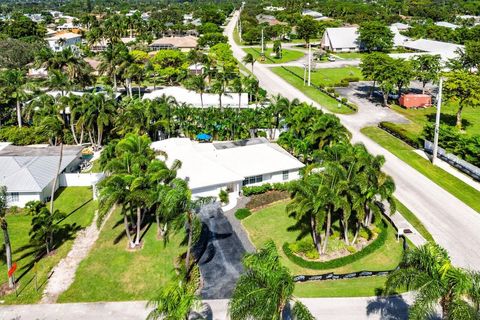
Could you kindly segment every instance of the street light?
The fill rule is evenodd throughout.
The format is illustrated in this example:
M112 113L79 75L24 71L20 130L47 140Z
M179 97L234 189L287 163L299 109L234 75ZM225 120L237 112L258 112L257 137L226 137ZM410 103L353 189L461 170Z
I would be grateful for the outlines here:
M442 97L443 83L443 79L444 78L440 77L439 87L439 91L437 101L437 106L436 119L434 135L434 141L432 159L432 163L434 166L437 159L439 134L440 121L441 111Z
M309 42L308 53L308 86L311 86L311 64L312 58L311 45Z

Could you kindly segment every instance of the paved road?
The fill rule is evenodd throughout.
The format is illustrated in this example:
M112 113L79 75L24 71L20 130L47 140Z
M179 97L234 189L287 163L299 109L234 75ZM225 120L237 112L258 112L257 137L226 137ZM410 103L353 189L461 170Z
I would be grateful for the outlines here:
M233 230L231 225L224 215L218 203L208 205L203 207L200 213L200 217L202 221L209 229L209 233L207 249L199 261L200 271L202 275L203 283L201 294L203 299L222 299L230 297L237 281L243 269L241 261L245 251L241 241Z
M377 112L360 105L360 111L354 115L338 115L342 122L352 133L354 142L362 142L371 153L383 155L386 159L384 170L395 179L397 188L395 196L421 220L437 242L448 250L454 263L457 265L474 269L480 269L480 215L475 211L386 150L362 134L359 130L364 126L373 124L384 118L378 116ZM261 86L271 94L280 94L290 99L298 98L320 108L322 107L310 99L300 91L275 74L265 66L257 64L254 69L254 74L259 80ZM235 57L240 61L245 54L242 50L233 40L233 28L238 17L237 13L225 29Z
M81 320L85 319L98 320L144 320L149 312L145 307L146 301L133 301L129 302L85 303L2 306L0 306L0 320ZM403 297L375 298L328 298L300 299L311 311L316 319L353 320L404 320L408 319L407 312L408 305L411 301L411 297L407 295ZM228 300L221 299L219 300L205 300L204 302L207 306L202 314L207 315L206 319L217 320L228 320L227 311Z

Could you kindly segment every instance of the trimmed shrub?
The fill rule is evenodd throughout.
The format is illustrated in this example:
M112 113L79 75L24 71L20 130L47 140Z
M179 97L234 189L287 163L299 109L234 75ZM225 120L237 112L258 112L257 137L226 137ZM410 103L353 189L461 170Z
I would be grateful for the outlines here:
M246 218L252 214L250 210L246 208L240 208L242 209L238 209L235 213L235 217L239 220L242 220Z
M285 191L277 191L273 190L262 194L253 195L250 200L246 206L248 208L254 210L252 209L257 209L276 202L279 201L284 200L289 198L289 193Z
M388 229L387 224L384 220L380 226L381 232L378 236L372 243L361 250L350 255L336 259L331 260L323 262L313 261L308 261L294 254L294 252L290 249L290 245L286 242L282 247L284 252L288 259L294 263L302 267L317 270L323 270L336 268L344 266L352 263L374 252L380 248L385 244L388 234Z
M380 122L379 127L380 128L384 130L403 141L414 148L419 149L417 148L422 148L422 144L419 138L419 137L416 136L412 134L403 128L400 127L393 123L389 122Z
M227 191L223 189L221 189L219 194L219 198L222 203L227 204L229 203L229 196Z
M272 184L268 183L258 186L244 186L242 189L243 195L246 196L256 195L268 192L269 191L288 191L291 184L291 182L286 182L284 183L274 183Z
M341 101L343 104L347 104L348 103L348 99L344 97L343 98L342 96Z

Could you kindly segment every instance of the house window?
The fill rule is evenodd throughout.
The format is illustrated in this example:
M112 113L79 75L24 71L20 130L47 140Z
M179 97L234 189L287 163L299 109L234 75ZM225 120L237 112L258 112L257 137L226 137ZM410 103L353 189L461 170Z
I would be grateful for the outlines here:
M263 181L263 177L262 175L258 175L258 176L247 177L243 182L243 186L244 186L257 183L261 183Z
M287 170L282 172L282 177L284 181L289 179L289 171Z
M17 192L13 192L11 193L7 193L7 202L18 202L19 200L19 193Z

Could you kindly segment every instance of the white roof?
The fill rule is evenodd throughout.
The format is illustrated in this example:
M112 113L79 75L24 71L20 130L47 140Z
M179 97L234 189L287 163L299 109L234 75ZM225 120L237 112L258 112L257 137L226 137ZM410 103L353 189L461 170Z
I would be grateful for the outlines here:
M178 103L185 103L193 106L194 107L201 107L201 102L200 95L194 91L188 90L182 87L167 87L153 91L144 95L142 99L146 99L153 100L162 97L163 95L170 96L174 97ZM238 107L238 103L239 99L238 93L227 93L222 96L222 107ZM203 103L204 107L219 106L219 97L217 94L203 93ZM248 93L242 93L241 102L241 108L248 108Z
M46 39L48 41L53 41L55 40L66 39L81 38L81 36L80 34L72 33L59 33L61 34L57 34L51 37Z
M323 17L323 14L319 12L313 10L307 9L306 9L302 11L302 15L306 15L310 16L314 18L318 18Z
M329 44L333 49L342 48L357 48L359 45L357 40L358 36L357 27L340 27L338 28L326 28L325 34L328 38L330 43Z
M395 25L394 27L393 25L389 27L392 32L394 35L393 41L394 43L394 47L403 46L404 43L409 40L409 38L401 34L400 34L399 30Z
M456 44L438 41L425 39L419 39L412 41L408 41L404 43L404 47L409 49L427 52L436 54L440 54L444 60L456 57L456 51L459 49L463 50L464 46Z
M222 166L203 155L202 149L202 144L193 142L187 138L172 138L152 143L151 147L155 150L160 150L166 152L168 156L166 163L171 165L174 160L180 160L182 165L177 174L181 179L188 179L190 189L196 189L209 186L224 185L233 182L243 181L244 177ZM212 144L204 144L208 146Z
M394 22L391 26L395 27L399 30L405 30L410 28L411 27L407 24L399 22L395 23Z
M192 141L187 138L174 138L155 142L153 142L152 149L165 151L168 156L167 163L171 164L176 158L182 162L182 166L177 175L182 178L188 177L190 188L195 189L209 186L222 185L234 182L242 181L247 177L290 170L297 170L303 167L303 164L276 144L272 144L266 140L259 140L253 144L248 144L236 145L233 143L226 147L224 143L217 145L213 143L200 143Z
M448 28L453 29L459 28L460 26L455 24L443 21L439 21L441 22L436 22L435 25Z

